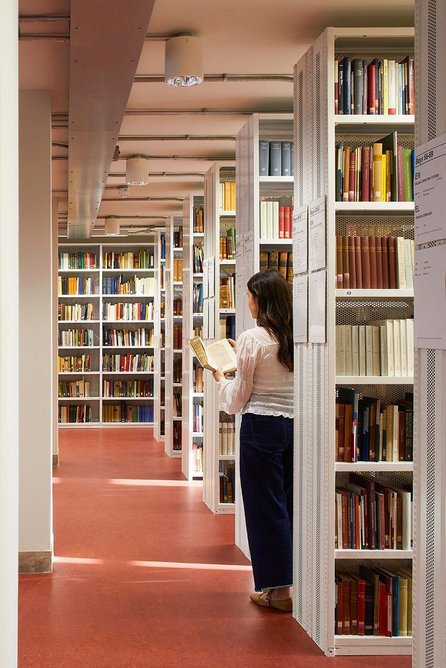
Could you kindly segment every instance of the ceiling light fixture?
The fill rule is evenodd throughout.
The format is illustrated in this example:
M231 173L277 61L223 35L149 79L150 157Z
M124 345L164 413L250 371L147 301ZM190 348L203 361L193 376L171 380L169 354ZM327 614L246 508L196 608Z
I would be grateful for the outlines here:
M203 72L201 44L199 38L189 35L182 35L173 37L167 40L165 50L165 82L170 85L180 87L189 87L201 83L204 77Z
M118 218L114 217L109 217L105 219L105 227L104 231L106 236L120 236L120 222Z
M129 185L146 185L148 182L148 159L142 156L133 156L126 159L126 183Z

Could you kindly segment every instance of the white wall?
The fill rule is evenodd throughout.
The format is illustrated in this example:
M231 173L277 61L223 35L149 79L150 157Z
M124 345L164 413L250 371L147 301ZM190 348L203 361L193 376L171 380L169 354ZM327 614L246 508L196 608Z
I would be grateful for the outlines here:
M18 275L18 110L17 99L18 77L18 8L15 0L0 3L0 564L0 666L11 668L17 665L17 606L18 494Z
M20 181L20 213L19 236L20 271L20 479L19 518L19 552L47 552L52 550L52 493L51 489L53 438L53 331L52 246L51 157L51 103L49 91L21 91L20 96Z

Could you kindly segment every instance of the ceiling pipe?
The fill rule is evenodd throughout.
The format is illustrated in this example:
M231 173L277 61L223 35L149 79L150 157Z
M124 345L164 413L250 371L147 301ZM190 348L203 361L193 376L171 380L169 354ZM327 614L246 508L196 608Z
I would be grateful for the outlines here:
M43 22L56 22L66 20L70 20L70 14L53 14L49 15L19 15L19 23L24 22L30 23Z
M106 201L111 202L122 202L122 203L139 201L140 202L158 202L163 201L170 202L168 201L177 202L183 202L185 198L175 197L152 197L148 196L146 197L120 197L116 198L112 197L103 197L101 201L104 202Z
M225 74L212 74L204 75L203 81L210 83L215 82L217 83L222 82L229 83L246 82L269 81L293 83L293 75L279 74ZM134 80L135 83L165 83L165 75L156 75L136 74Z
M235 141L236 137L233 135L190 135L187 134L183 135L118 135L118 142L148 141Z
M237 110L233 109L215 109L204 108L200 109L127 109L124 116L143 116L182 115L233 115L240 116L251 115L261 113L288 114L292 112L292 108L286 110L268 109Z

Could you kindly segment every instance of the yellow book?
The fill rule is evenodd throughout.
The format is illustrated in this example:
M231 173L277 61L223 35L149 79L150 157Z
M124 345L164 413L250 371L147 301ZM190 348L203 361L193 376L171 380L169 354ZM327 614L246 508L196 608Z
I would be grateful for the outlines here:
M373 155L373 201L378 202L382 201L382 143L375 143L372 145Z
M387 157L386 153L383 153L381 157L382 163L382 176L381 197L381 201L387 201Z
M231 373L237 369L236 354L228 339L222 339L206 346L200 336L189 339L189 344L198 360L203 367L212 371L221 368L224 373Z

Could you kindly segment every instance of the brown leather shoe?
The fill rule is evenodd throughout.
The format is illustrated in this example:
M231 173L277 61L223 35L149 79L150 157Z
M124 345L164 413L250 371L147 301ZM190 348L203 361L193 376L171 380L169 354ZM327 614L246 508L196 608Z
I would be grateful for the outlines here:
M250 599L259 606L273 608L279 610L283 612L292 612L292 598L283 599L283 600L270 598L273 590L269 590L261 593L254 593L250 595Z

